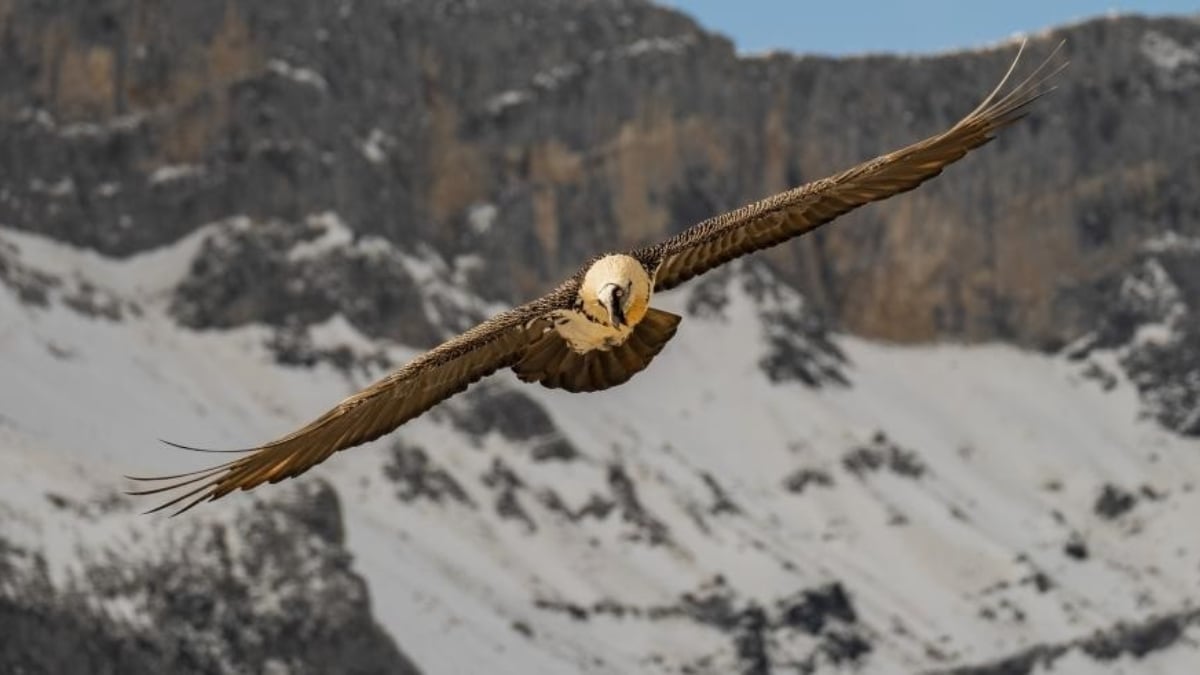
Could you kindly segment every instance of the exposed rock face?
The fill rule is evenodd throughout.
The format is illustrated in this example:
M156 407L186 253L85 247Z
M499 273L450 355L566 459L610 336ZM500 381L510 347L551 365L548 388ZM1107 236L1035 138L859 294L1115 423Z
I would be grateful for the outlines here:
M737 57L730 44L676 13L639 0L386 1L376 3L197 0L185 3L0 0L0 223L115 256L131 256L195 234L199 240L168 308L174 322L196 330L263 323L277 328L267 347L286 366L330 365L360 376L389 364L385 345L363 352L315 340L309 329L341 316L364 336L427 347L503 305L537 294L595 252L653 241L715 213L911 142L958 119L1004 71L1013 48L918 58ZM1200 23L1132 18L1093 21L1036 38L1027 59L1034 64L1063 36L1073 63L1059 90L1000 140L910 195L856 213L815 235L694 282L687 321L714 321L740 306L763 342L741 377L852 393L854 374L830 327L890 340L1001 340L1063 352L1106 392L1131 379L1142 395L1146 414L1184 434L1200 435L1200 274L1199 133L1192 118L1200 107ZM0 537L0 623L18 640L0 642L0 667L74 672L409 672L413 668L373 621L362 582L350 566L332 491L304 488L296 504L248 512L236 530L204 519L161 553L101 556L71 586L53 582L38 554ZM791 572L799 566L755 537L762 492L777 491L808 514L841 513L845 495L874 494L880 523L911 528L942 513L967 524L972 505L948 501L946 458L883 435L825 457L788 457L765 484L677 463L658 473L616 451L612 459L567 437L537 397L502 387L477 387L439 410L480 463L451 464L430 442L393 444L381 470L392 507L490 522L489 539L551 537L574 528L592 537L588 546L685 557L698 540L730 541ZM580 621L678 621L720 637L678 665L696 672L818 672L864 668L908 636L879 619L870 585L834 579L757 594L716 582L663 605L616 599L548 601L533 606ZM0 281L29 306L64 305L109 323L139 314L135 300L28 262L18 246L0 238ZM1103 534L1127 526L1132 538L1157 497L1147 486L1095 482L1097 528L1059 521L1047 541L1064 564L1117 568ZM1173 644L1197 623L1191 610L1070 642L1054 642L964 672L1024 672L1074 650L1099 661ZM1004 588L1037 596L982 606L985 620L1025 622L1072 574L1031 565ZM855 542L859 531L833 518L810 526L812 551L824 540ZM931 633L910 641L934 663L971 663ZM557 639L528 615L513 616L522 639ZM690 488L664 494L661 484L682 467L697 468ZM986 548L996 537L955 540Z
M141 310L136 303L118 298L107 290L99 288L87 280L79 277L62 277L24 265L19 247L5 240L0 240L0 284L14 291L23 304L45 307L52 301L58 301L82 314L112 320L119 320L127 314L137 315Z
M52 582L41 554L0 540L0 609L5 636L0 642L0 670L7 672L94 673L234 673L257 672L322 673L414 673L418 672L371 617L366 585L350 567L350 557L344 546L340 507L335 493L327 485L306 483L275 495L268 510L258 503L241 511L236 528L209 521L181 521L169 541L143 540L144 550L95 552L65 588ZM50 502L60 508L70 508L70 501L52 496Z
M486 299L508 304L538 294L595 252L653 241L710 215L911 142L952 123L987 91L1011 59L1015 46L925 58L738 57L725 39L704 32L681 14L637 0L522 0L509 4L415 0L364 5L203 0L178 7L132 0L52 6L14 0L3 14L0 110L0 221L112 254L127 255L176 240L206 223L246 215L235 235L212 234L179 290L174 314L185 325L224 327L255 321L302 327L340 311L364 333L426 347L488 313L431 289L428 269ZM804 305L853 333L890 340L995 339L1054 349L1090 333L1118 278L1137 273L1150 238L1200 236L1200 201L1187 186L1200 183L1194 110L1200 107L1200 24L1193 19L1100 19L1035 38L1027 58L1032 65L1062 38L1072 62L1057 91L997 142L912 194L850 215L832 227L761 257L804 296ZM1122 360L1131 373L1159 372L1143 393L1155 416L1176 429L1200 428L1192 413L1200 386L1170 373L1193 372L1195 343L1185 330L1180 339ZM825 324L780 312L773 353L761 365L774 380L838 382L836 351L821 344ZM0 261L0 276L36 295L38 285ZM280 360L338 359L284 347ZM337 214L336 229L314 229L324 214ZM809 359L814 344L834 359ZM297 255L313 239L327 243Z
M426 499L438 504L453 502L466 506L474 506L474 502L453 475L436 464L422 448L408 445L398 441L390 449L391 457L384 469L384 476L397 485L396 497L404 502Z
M765 353L759 363L760 370L773 382L799 381L810 387L850 384L845 372L846 358L830 336L830 321L819 308L814 307L770 269L762 260L735 261L695 282L687 306L688 316L726 321L745 319L727 317L725 310L730 301L730 293L743 292L752 300L757 310L757 318L764 326Z
M446 409L456 425L476 439L481 439L489 433L496 432L506 440L530 445L533 458L537 460L555 460L570 461L578 455L578 451L572 444L556 427L544 407L522 392L490 382L484 382L467 391L460 399L451 403Z
M1102 380L1111 376L1099 362L1110 354L1142 394L1145 412L1166 426L1187 435L1200 436L1200 316L1195 300L1200 294L1200 267L1200 239L1171 235L1148 240L1127 269L1098 280L1091 285L1075 292L1089 305L1092 329L1064 351L1069 357L1088 364L1088 373Z
M928 469L915 452L900 447L888 439L883 432L877 432L870 443L853 448L843 456L842 463L845 470L857 478L862 479L873 473L886 470L896 475L914 479L920 479Z
M840 60L786 56L738 58L726 40L703 32L680 14L638 1L392 2L367 5L203 0L179 6L134 1L47 5L15 0L3 14L2 131L0 221L113 253L128 254L176 239L201 224L234 214L293 222L326 210L338 212L357 235L379 235L402 247L415 240L432 242L446 257L462 251L483 252L489 281L479 290L511 302L539 291L597 251L651 241L713 213L907 143L953 122L989 88L1012 55L1012 48L925 58L872 57ZM1197 234L1200 204L1188 186L1200 181L1192 113L1200 104L1200 61L1187 57L1200 40L1196 21L1129 18L1093 21L1034 39L1031 64L1063 37L1073 62L1057 93L991 147L910 196L856 215L771 257L784 275L852 332L902 341L954 337L1059 345L1087 330L1075 288L1127 267L1146 237L1160 231Z
M1052 670L1056 662L1068 655L1074 653L1085 659L1097 670L1122 658L1141 659L1160 651L1167 650L1182 639L1186 639L1185 632L1200 622L1200 612L1193 609L1155 616L1141 622L1122 623L1066 643L1037 645L1015 654L986 663L936 671L940 675L1027 675L1044 670Z
M227 328L258 321L279 326L292 325L305 326L321 322L340 312L368 336L389 337L414 345L435 342L440 332L421 311L422 298L415 281L389 247L362 245L336 241L323 245L323 240L335 239L338 225L328 225L329 229L303 224L296 226L273 221L253 225L243 221L229 224L205 239L183 283L178 287L172 312L181 324L195 328ZM365 294L367 301L356 301Z
M731 654L721 655L712 643L694 662L683 664L680 671L688 673L722 672L743 675L768 675L779 672L813 673L850 667L861 667L873 648L858 620L853 601L841 584L834 582L775 599L769 606L744 597L718 576L694 591L683 593L676 603L653 606L630 605L603 599L588 606L567 601L542 599L535 604L540 609L564 614L578 621L683 622L706 628L732 643Z

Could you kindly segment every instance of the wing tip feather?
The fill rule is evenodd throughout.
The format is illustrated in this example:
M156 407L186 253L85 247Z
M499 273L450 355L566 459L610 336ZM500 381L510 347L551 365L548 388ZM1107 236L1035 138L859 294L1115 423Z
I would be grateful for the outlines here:
M216 449L195 447L186 445L160 438L159 442L167 446L188 451L195 452L219 454L242 454L255 451L259 448L225 449Z

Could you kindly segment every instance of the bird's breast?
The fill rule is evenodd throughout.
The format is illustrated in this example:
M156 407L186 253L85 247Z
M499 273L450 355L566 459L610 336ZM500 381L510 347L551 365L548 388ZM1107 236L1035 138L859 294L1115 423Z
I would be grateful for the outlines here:
M581 311L571 310L561 310L551 316L553 327L575 352L584 353L599 349L606 350L623 344L633 330L631 326L616 328L590 317Z

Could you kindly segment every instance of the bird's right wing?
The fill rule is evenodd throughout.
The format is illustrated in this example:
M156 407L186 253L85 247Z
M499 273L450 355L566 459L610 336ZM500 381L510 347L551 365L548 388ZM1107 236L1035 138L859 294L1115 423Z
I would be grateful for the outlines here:
M141 495L191 488L151 510L156 511L183 503L175 513L181 513L206 500L214 500L236 490L247 490L266 482L272 483L299 475L334 453L378 438L491 373L516 363L530 342L538 338L548 325L542 317L550 296L505 312L421 355L365 389L349 397L307 425L283 437L246 451L247 455L206 470L180 475L131 479L139 481L173 481L169 484L129 493Z
M1006 95L1000 95L1020 59L1020 51L1000 83L984 101L950 129L886 155L867 161L839 174L809 183L705 221L659 244L632 253L640 259L659 261L654 278L654 290L665 290L747 253L768 248L810 231L857 207L910 190L939 174L947 166L993 138L996 131L1023 117L1027 106L1049 90L1045 84L1067 64L1051 69L1050 64L1059 48Z

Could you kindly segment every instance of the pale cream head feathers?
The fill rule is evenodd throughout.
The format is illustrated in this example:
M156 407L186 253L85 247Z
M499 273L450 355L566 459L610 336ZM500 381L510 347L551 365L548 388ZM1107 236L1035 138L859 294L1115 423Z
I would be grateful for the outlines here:
M584 305L584 311L594 318L602 320L613 326L634 326L643 318L648 308L651 292L651 280L643 265L635 258L621 253L601 257L589 268L580 287L579 293Z

